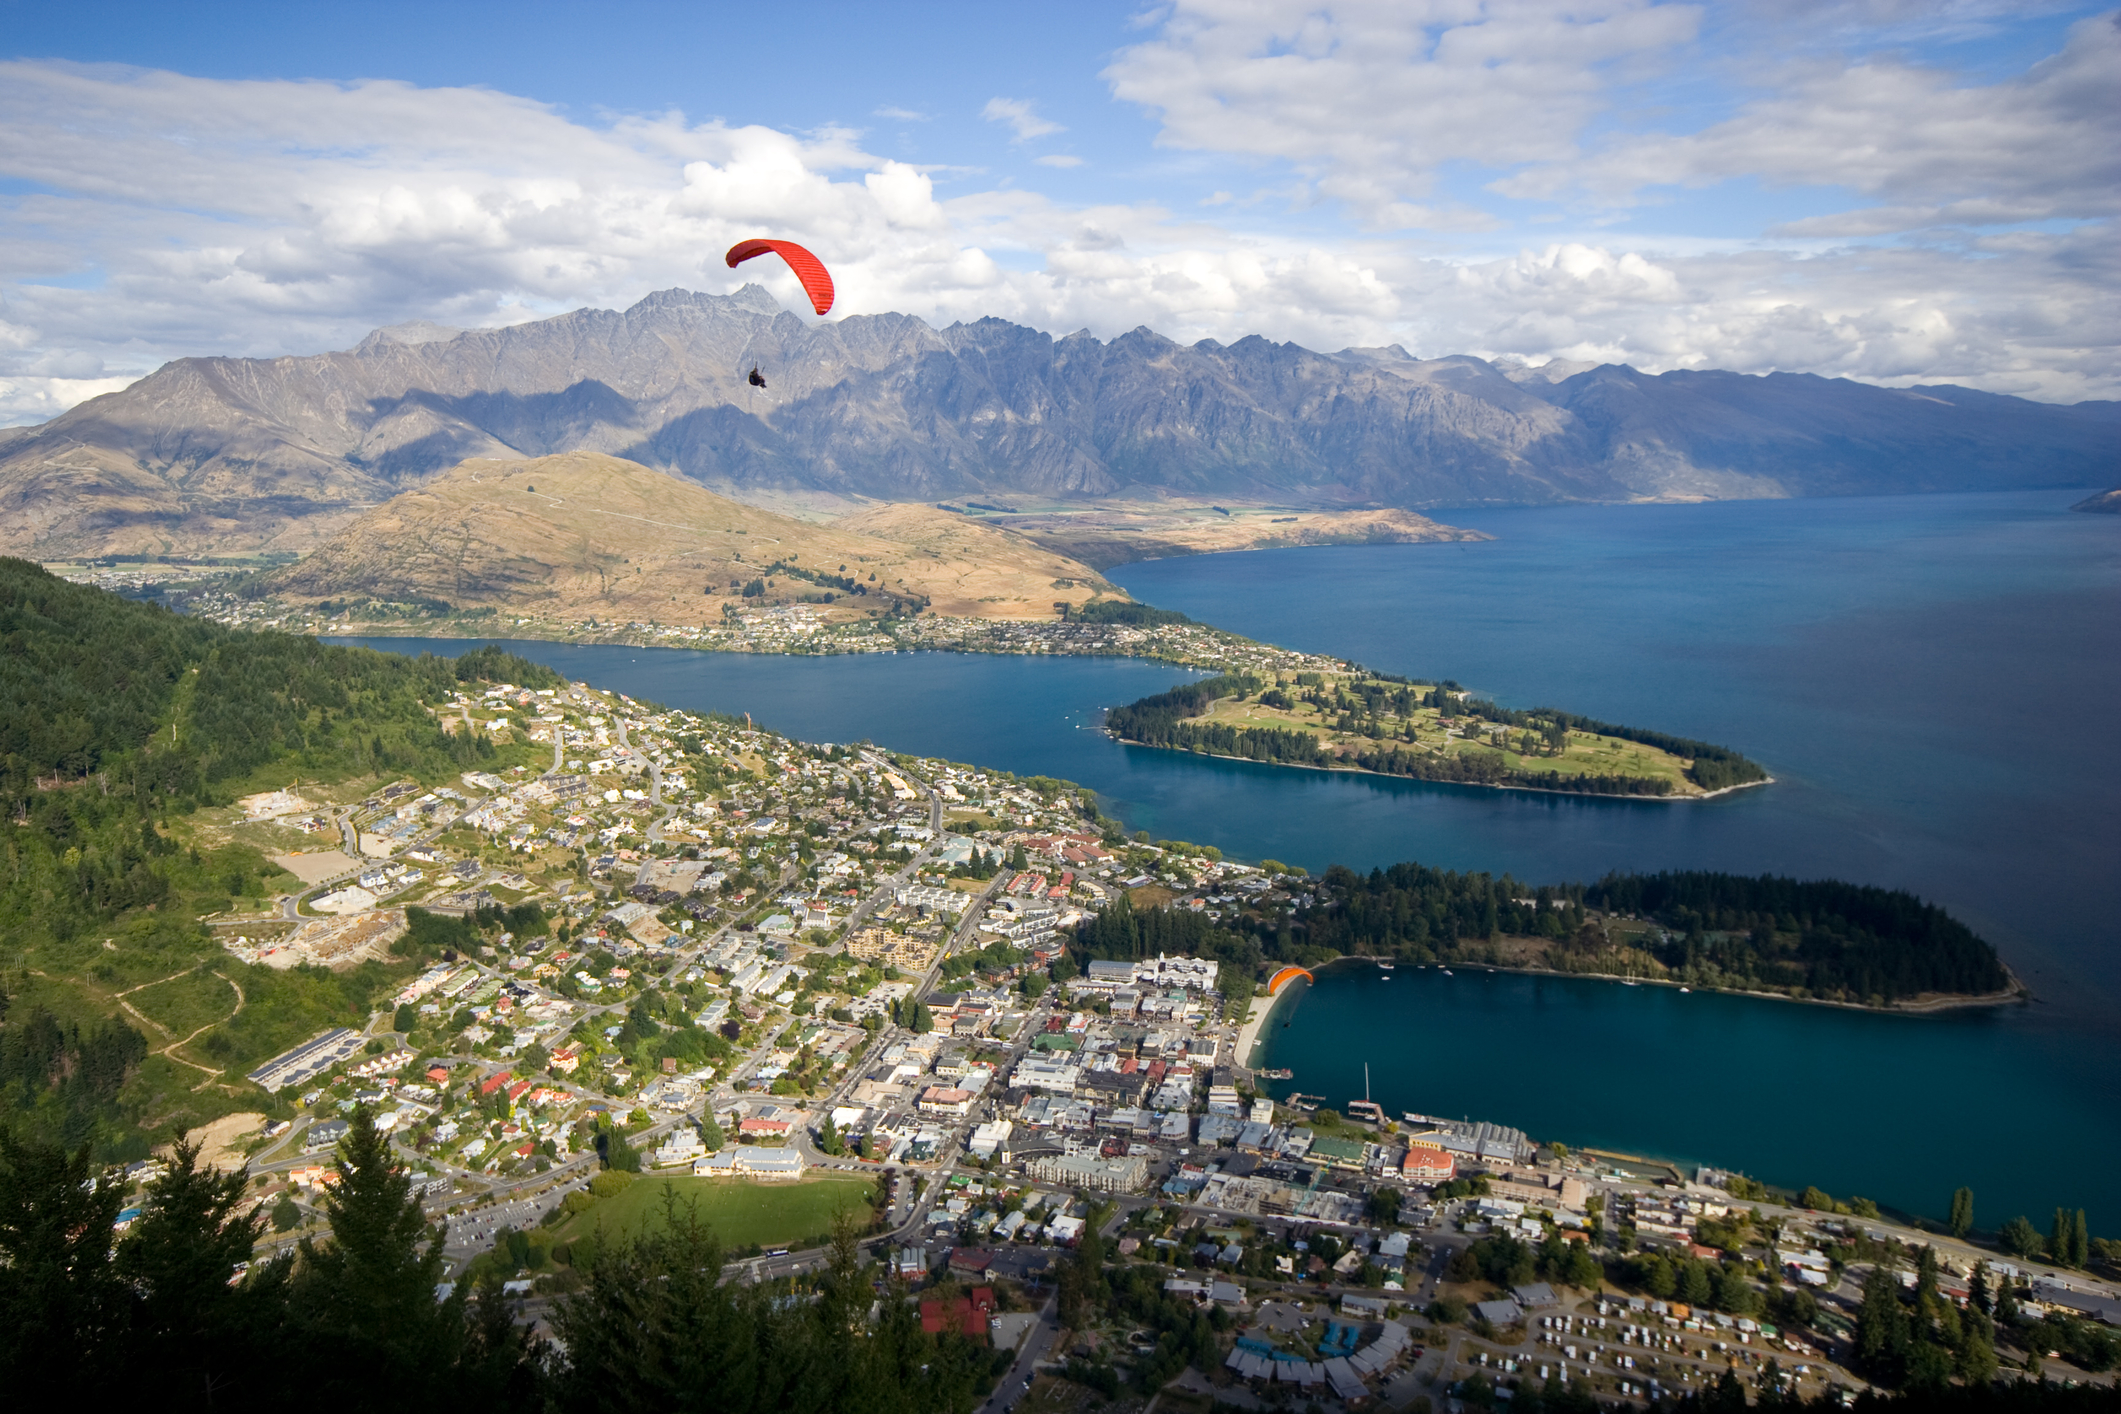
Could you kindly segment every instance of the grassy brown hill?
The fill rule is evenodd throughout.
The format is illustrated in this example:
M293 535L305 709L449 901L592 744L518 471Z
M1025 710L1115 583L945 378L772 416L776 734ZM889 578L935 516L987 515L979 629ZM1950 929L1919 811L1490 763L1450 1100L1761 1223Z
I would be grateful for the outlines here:
M1396 544L1490 539L1484 532L1456 528L1403 509L1323 510L1230 502L1217 504L1173 499L1153 502L1106 501L977 511L985 523L1010 528L1057 552L1101 569L1144 560L1233 551L1335 545Z
M808 602L832 620L879 616L920 600L940 614L1003 619L1054 619L1056 603L1125 596L1095 571L1010 531L922 505L882 506L832 523L811 523L731 500L689 482L614 456L583 452L523 460L470 460L368 512L303 561L263 578L260 589L293 602L377 600L465 609L493 608L555 617L678 624L719 622L725 610ZM741 594L755 579L766 584L765 594Z

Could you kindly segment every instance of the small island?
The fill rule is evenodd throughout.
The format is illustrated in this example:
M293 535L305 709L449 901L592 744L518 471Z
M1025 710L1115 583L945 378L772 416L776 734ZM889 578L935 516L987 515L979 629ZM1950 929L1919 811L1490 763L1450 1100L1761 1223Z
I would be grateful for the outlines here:
M1347 770L1480 786L1661 799L1703 798L1772 780L1764 768L1729 749L1659 732L1599 722L1555 708L1512 710L1473 695L1451 682L1425 682L1355 669L1277 674L1231 673L1187 684L1107 712L1104 728L1121 742L1315 769Z

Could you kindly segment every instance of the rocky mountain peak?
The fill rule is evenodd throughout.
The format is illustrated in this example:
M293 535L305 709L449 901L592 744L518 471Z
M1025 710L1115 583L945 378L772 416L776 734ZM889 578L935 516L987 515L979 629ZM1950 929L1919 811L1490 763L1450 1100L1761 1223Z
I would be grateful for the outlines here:
M0 549L45 557L86 553L310 548L368 508L471 458L526 458L578 452L622 457L726 493L923 502L984 495L1054 498L1186 494L1325 508L1823 494L2107 484L2121 476L2111 404L2060 407L1948 387L1901 391L1830 379L1692 372L1646 375L1622 365L1415 357L1397 345L1323 353L1257 336L1183 346L1143 326L1103 343L1084 330L1063 337L991 317L938 330L912 315L885 313L818 322L789 313L759 284L725 295L662 289L622 311L586 309L500 329L455 330L421 321L374 331L353 351L294 358L179 360L122 392L94 399L29 434L0 440Z

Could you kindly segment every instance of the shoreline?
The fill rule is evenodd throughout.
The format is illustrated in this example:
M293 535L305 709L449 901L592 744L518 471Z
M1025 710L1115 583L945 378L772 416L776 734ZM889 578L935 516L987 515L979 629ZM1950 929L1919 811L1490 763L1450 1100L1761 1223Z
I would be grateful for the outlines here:
M1257 1051L1274 1016L1286 1001L1309 987L1310 983L1303 978L1293 979L1280 993L1266 999L1266 1006L1251 1016L1240 1030L1233 1051L1233 1061L1239 1068L1249 1071L1256 1069Z
M684 651L818 658L924 652L945 652L1021 657L1110 657L1165 664L1184 671L1230 672L1231 663L1155 650L1149 645L1123 641L1099 644L1080 652L1041 644L1018 646L979 641L931 643L907 642L888 632L867 636L857 644L837 635L813 646L798 642L778 645L711 641L667 642L648 632L600 637L560 636L529 625L511 625L509 633L466 634L454 623L428 627L394 624L385 633L370 625L350 625L342 629L285 629L318 638L443 639L468 642L514 639L588 647L665 648ZM1256 761L1250 758L1152 745L1126 738L1099 725L1098 729L1118 744L1185 755L1264 766L1400 780L1412 783L1637 803L1674 804L1706 801L1777 783L1774 776L1708 791L1654 795L1595 792L1525 784L1431 780L1350 766L1318 766L1301 763ZM1325 657L1258 643L1206 625L1192 625L1250 648L1323 662ZM1064 626L1057 621L979 620L978 624Z
M1883 1007L1816 997L1794 997L1779 992L1691 985L1666 978L1632 977L1621 974L1590 972L1567 972L1552 968L1481 962L1462 962L1455 965L1469 972L1478 970L1515 975L1685 989L1694 994L1735 997L1823 1007L1881 1016L1928 1016L1951 1011L1988 1008L2031 1003L2035 997L2012 970L1999 960L2014 986L2004 992L1958 996L1934 996L1929 999L1892 1003ZM1313 970L1323 972L1346 960L1375 965L1376 959L1368 954L1343 954ZM1443 967L1450 964L1436 963L1427 966Z
M689 625L651 622L589 626L572 620L493 620L472 624L459 617L335 622L321 616L288 614L272 619L232 616L208 606L199 615L227 626L327 639L374 638L494 641L513 639L578 646L645 647L799 657L831 657L930 651L1021 657L1111 657L1135 659L1202 673L1346 671L1344 660L1265 643L1195 621L1148 625L1086 623L1060 619L990 619L940 615L821 623L793 619Z
M1658 795L1593 792L1517 784L1464 781L1443 781L1370 770L1359 766L1320 766L1297 762L1265 761L1141 742L1101 728L1114 742L1143 749L1275 768L1362 776L1420 784L1522 792L1635 803L1674 804L1700 802L1777 782L1771 774L1760 780L1699 793Z

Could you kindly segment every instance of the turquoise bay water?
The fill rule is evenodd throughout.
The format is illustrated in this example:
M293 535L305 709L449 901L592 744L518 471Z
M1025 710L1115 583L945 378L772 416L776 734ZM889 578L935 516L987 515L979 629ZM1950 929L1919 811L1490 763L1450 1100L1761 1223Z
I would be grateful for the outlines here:
M1217 845L1235 857L1366 868L1406 859L1540 880L1590 879L1607 870L1694 867L1846 878L1915 890L1944 904L1992 940L2040 997L2038 1004L1964 1018L1892 1018L1594 983L1521 982L1546 992L1451 993L1417 1013L1338 1010L1323 983L1276 1046L1310 1044L1359 1066L1366 1052L1409 1088L1404 1108L1449 1110L1410 1087L1461 1064L1487 1088L1466 1111L1567 1139L1724 1162L1932 1213L1960 1181L2038 1214L2065 1200L2121 1227L2121 1113L2112 1079L2121 1069L2121 742L2121 523L2066 512L2066 493L1469 512L1449 517L1499 537L1472 545L1354 547L1199 557L1129 566L1114 575L1139 597L1266 640L1349 656L1383 670L1455 679L1519 707L1545 703L1730 744L1770 766L1777 784L1713 802L1670 804L1582 799L1290 770L1119 746L1094 729L1098 713L1189 675L1134 661L929 654L808 659L518 642L509 646L575 677L686 708L736 711L808 740L860 740L1089 784L1130 827ZM1582 1125L1544 1109L1557 1082L1608 1047L1639 1034L1656 1054L1611 1088L1613 1110L1582 1096ZM1451 1039L1420 1060L1393 1061L1400 1036ZM376 639L379 648L460 652L466 642ZM1721 1028L1689 1028L1710 1000L1736 1018ZM1722 1088L1715 1103L1672 1077L1700 1073ZM1541 995L1545 1029L1510 1019ZM1755 1166L1756 1138L1796 1157Z
M1983 1229L2021 1212L2044 1224L2055 1205L2087 1206L2098 1232L2121 1220L2112 1177L2112 1076L2079 1068L2067 1038L1981 1013L1901 1017L1649 987L1455 968L1455 976L1403 966L1389 977L1366 965L1331 969L1272 1019L1261 1063L1294 1071L1273 1093L1325 1094L1334 1105L1362 1095L1367 1060L1372 1094L1389 1111L1504 1121L1542 1139L1738 1169L1779 1186L1818 1184L1838 1196L1857 1195L1942 1218L1953 1187L1971 1186Z

